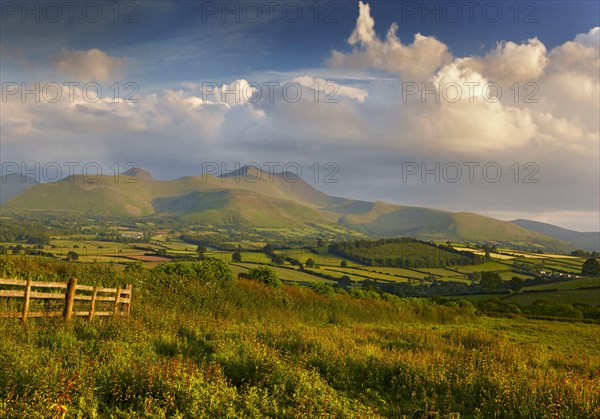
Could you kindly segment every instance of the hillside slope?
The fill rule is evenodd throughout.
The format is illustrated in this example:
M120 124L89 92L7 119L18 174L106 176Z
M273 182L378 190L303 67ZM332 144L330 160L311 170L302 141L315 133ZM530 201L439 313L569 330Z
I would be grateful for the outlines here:
M306 224L335 224L376 237L410 236L433 240L453 240L536 246L559 251L565 250L569 247L559 240L518 226L512 223L468 213L455 213L434 209L402 206L381 202L367 202L329 196L289 173L270 174L256 168L247 167L218 177L209 175L184 177L179 179L163 181L153 179L150 173L142 170L128 172L119 177L106 176L90 181L80 176L34 186L13 197L2 205L2 212L51 212L108 216L132 216L137 217L158 215L176 217L184 221L202 224L237 225L252 227L300 227Z
M9 174L7 175L0 176L0 204L3 203L11 198L20 194L27 189L39 183L36 180L30 177L19 174Z
M582 232L566 229L550 224L529 220L519 219L511 221L514 224L523 228L540 233L571 244L574 248L592 251L600 251L600 232Z
M370 210L361 213L345 214L340 219L340 223L349 228L356 229L369 235L380 237L411 236L426 239L437 240L454 239L459 241L488 242L493 242L516 245L528 245L563 251L568 249L567 245L559 240L518 226L511 223L471 213L456 213L426 208L397 206L384 203L375 203Z

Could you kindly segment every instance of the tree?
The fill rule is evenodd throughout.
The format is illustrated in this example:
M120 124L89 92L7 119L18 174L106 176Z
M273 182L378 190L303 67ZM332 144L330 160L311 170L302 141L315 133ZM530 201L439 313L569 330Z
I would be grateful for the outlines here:
M242 262L242 257L240 252L238 251L237 251L232 254L232 262L238 262L236 263Z
M201 244L197 246L196 253L198 253L199 257L197 257L201 260L205 258L205 254L207 250L207 247Z
M142 272L144 268L142 262L138 260L137 260L125 266L124 272L127 274L134 274Z
M481 289L485 291L492 292L498 291L502 280L500 275L495 272L491 272L481 272L481 280L479 284Z
M490 246L486 244L487 245L483 245L482 248L485 252L485 258L490 260L491 256L490 254L491 248Z
M312 290L320 294L329 295L333 294L335 291L333 286L329 284L323 283L312 283L308 285Z
M322 238L318 238L317 241L317 247L323 247L324 245L323 239Z
M591 258L585 261L582 267L581 275L585 276L600 276L600 264L597 259Z
M513 276L510 282L510 286L513 291L517 291L523 288L524 282L525 281L521 278L516 276Z
M315 265L315 263L313 259L312 258L308 258L310 259L307 259L306 263L306 267L311 268L313 268Z
M470 273L467 275L470 281L471 280L473 282L477 282L481 280L481 272L472 272L474 273Z
M342 260L340 264L341 267L345 268L349 265L348 264L346 260Z
M588 257L590 256L590 252L581 249L577 249L577 250L571 252L572 257L573 256L582 257Z
M284 264L285 261L282 255L277 254L273 254L272 257L271 261L272 263L280 265L280 264Z
M249 271L246 275L249 279L252 279L265 284L274 288L278 288L281 287L282 283L277 274L274 270L266 266L260 266L262 267L255 268Z
M338 279L338 283L342 286L350 286L352 285L352 281L350 277L347 275L345 275Z
M76 261L79 259L79 255L75 252L74 251L70 251L67 253L66 260L69 261Z

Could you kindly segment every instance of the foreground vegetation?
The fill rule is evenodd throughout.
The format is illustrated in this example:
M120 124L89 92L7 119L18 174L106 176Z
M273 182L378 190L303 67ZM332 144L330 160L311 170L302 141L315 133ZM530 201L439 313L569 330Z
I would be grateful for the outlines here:
M308 417L321 416L344 417L598 417L600 413L600 337L598 325L517 319L480 317L471 303L439 304L428 300L406 299L364 291L352 295L340 289L310 288L286 285L268 286L256 280L232 279L226 265L217 261L161 266L150 270L134 264L120 273L105 265L81 264L18 258L1 258L0 275L54 279L77 275L80 283L110 286L126 282L134 284L132 317L66 323L56 320L31 319L25 329L16 320L0 319L0 417L32 417Z

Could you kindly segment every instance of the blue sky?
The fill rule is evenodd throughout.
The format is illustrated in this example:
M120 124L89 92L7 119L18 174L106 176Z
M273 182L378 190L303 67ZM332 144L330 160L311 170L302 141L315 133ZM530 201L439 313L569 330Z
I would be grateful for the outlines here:
M54 49L67 48L74 50L97 48L117 56L128 55L137 65L130 73L141 86L184 80L224 79L264 71L293 71L299 68L317 68L323 66L332 49L344 50L349 32L353 30L357 12L357 1L320 1L316 8L313 1L278 1L272 9L264 1L256 2L263 17L260 22L250 22L245 19L254 17L253 9L242 9L244 2L194 1L150 1L136 2L138 9L128 7L129 2L123 1L116 24L114 2L95 2L102 5L102 16L98 23L89 23L83 17L83 1L74 10L74 23L69 23L67 7L61 7L62 17L58 23L50 23L40 8L40 22L35 22L35 15L27 15L25 25L20 21L25 2L16 2L17 12L3 8L2 43L7 46L13 45L26 50L33 57L41 60ZM376 32L382 37L393 22L399 23L398 36L404 42L410 41L416 32L443 40L454 54L460 56L479 54L492 48L500 41L521 42L536 36L550 49L573 38L574 34L583 33L599 24L600 3L595 1L474 2L472 20L467 6L444 9L444 2L430 2L428 13L424 16L421 1L370 1L372 15L377 23ZM302 17L294 23L293 11L302 10ZM283 17L285 5L291 3L288 18ZM227 10L234 10L239 6L238 13L222 15ZM494 24L496 10L500 10L501 15ZM273 22L268 18L273 9ZM319 17L315 18L315 10L319 10Z
M472 19L464 2L426 2L434 14L421 15L424 2L390 1L320 1L315 23L315 1L276 2L275 10L261 0L252 11L247 2L175 1L120 2L117 22L113 2L76 2L72 23L64 6L57 23L44 2L2 2L0 21L0 77L3 84L0 149L2 162L97 161L106 168L115 162L135 161L161 179L200 173L203 161L225 162L231 168L238 162L299 162L311 179L310 164L334 162L339 168L337 184L312 179L315 186L331 194L462 211L475 211L505 219L532 218L582 230L598 230L599 129L598 125L600 6L596 1L474 2ZM201 86L209 81L236 87L269 82L296 83L304 93L298 104L283 101L280 86L275 92L275 101L229 101L221 97L206 98ZM77 95L74 103L62 98L54 103L17 94L5 96L8 87L37 84L98 82L103 88L103 99L93 104ZM479 173L473 183L464 175L457 183L415 175L402 182L403 163L452 168L476 161L481 168L492 161L504 170L502 179L494 184ZM478 86L474 100L423 100L420 94L403 97L407 83L447 86L453 83L497 83L503 93L497 102L489 100ZM135 83L137 104L109 101L115 82L122 100L127 83ZM325 82L336 89L336 103L323 103ZM102 16L94 24L91 4L100 5ZM39 22L34 14L20 15L24 8L40 8ZM319 83L320 103L312 101L315 83ZM534 172L535 183L524 183L524 177ZM263 19L253 23L254 10L260 10ZM221 19L224 8L238 8ZM301 10L303 16L293 23L295 10Z

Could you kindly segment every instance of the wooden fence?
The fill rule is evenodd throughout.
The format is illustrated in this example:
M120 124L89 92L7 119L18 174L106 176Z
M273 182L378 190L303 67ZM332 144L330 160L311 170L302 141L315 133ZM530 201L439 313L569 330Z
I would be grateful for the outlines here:
M9 286L14 289L0 289L0 297L9 298L23 298L21 311L9 312L0 312L0 317L20 318L25 323L29 317L57 317L62 316L66 321L70 321L73 316L80 316L87 317L90 322L94 316L129 315L131 307L132 285L128 283L125 287L109 288L81 285L77 285L77 278L73 278L68 282L47 282L12 279L0 279L0 286ZM64 307L62 311L39 311L33 312L29 310L31 299L54 300L64 300ZM97 303L104 305L110 304L110 309L105 308L101 311L97 311ZM77 301L79 305L85 304L86 310L74 310ZM40 292L33 290L42 288L46 291ZM89 300L89 305L84 303ZM59 292L48 292L50 290Z

